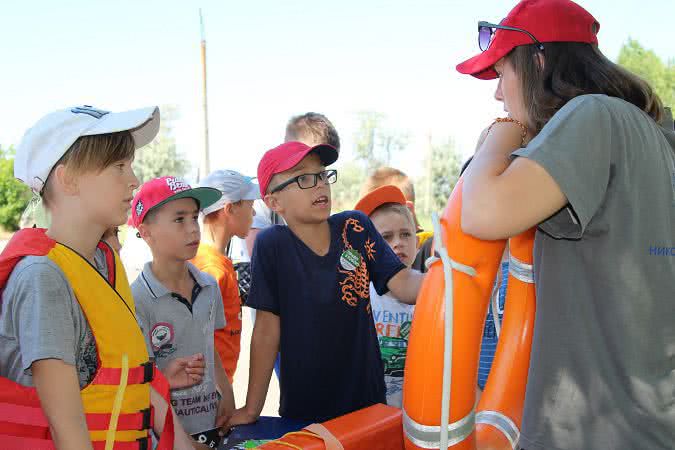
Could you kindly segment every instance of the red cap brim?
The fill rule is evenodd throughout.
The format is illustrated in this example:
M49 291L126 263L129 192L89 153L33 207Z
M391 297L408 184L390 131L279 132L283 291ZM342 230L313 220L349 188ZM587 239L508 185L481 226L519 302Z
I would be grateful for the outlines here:
M497 78L498 76L493 66L502 58L508 54L513 47L504 49L492 44L488 50L477 55L457 65L456 70L461 73L471 75L479 79L488 80Z
M275 174L283 172L292 168L296 165L309 154L313 152L317 153L323 165L328 166L334 163L338 158L338 153L335 148L327 144L320 144L309 148L305 151L296 153L285 159L279 164L275 171Z

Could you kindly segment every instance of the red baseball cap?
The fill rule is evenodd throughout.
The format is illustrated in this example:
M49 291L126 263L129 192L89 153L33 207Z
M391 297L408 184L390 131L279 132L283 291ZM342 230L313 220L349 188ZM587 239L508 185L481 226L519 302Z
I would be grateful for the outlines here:
M591 14L574 2L569 0L522 0L509 13L499 24L525 30L530 33L541 43L552 42L577 42L593 44L598 44L597 34L600 24ZM493 79L498 77L493 68L494 64L509 53L515 47L534 43L531 37L525 33L511 30L497 29L487 50L459 64L456 68L460 73L468 74L480 79Z
M184 198L193 198L198 202L200 211L219 200L222 194L218 189L207 187L192 188L189 184L175 177L169 176L156 178L144 183L134 197L132 204L132 214L128 224L136 228L142 223L148 212L173 200Z
M310 153L317 152L323 165L327 166L335 162L338 158L338 152L333 146L326 144L322 144L310 147L301 142L291 141L282 144L266 152L263 156L257 168L257 175L261 196L264 197L270 181L274 175L283 172L292 168Z
M391 185L386 185L375 189L362 197L355 206L354 209L362 212L369 216L378 208L385 204L393 203L406 206L407 202L403 193L397 186Z

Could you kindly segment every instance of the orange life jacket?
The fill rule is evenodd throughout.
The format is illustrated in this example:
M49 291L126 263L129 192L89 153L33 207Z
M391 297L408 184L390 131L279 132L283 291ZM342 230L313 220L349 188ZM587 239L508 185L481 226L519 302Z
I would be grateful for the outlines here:
M80 391L87 424L95 450L139 450L152 448L148 430L153 426L153 410L150 404L150 385L161 394L170 406L168 383L149 359L143 336L136 320L134 303L124 269L117 255L102 241L98 246L107 258L108 278L104 278L86 259L71 249L49 238L43 229L22 229L14 235L0 257L0 291L4 287L16 264L25 256L45 256L58 265L67 279L90 326L96 343L98 366L93 380ZM0 376L0 449L54 449L48 422L41 408L36 389L18 384ZM173 421L169 407L159 448L170 450L173 446Z

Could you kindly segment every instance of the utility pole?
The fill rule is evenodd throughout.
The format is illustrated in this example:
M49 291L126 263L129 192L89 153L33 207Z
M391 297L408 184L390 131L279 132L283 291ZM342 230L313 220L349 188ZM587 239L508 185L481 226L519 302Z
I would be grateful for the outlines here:
M207 81L206 58L206 42L205 38L204 25L201 8L199 10L201 38L201 51L202 73L203 106L204 124L204 152L201 159L200 168L197 175L197 181L207 176L210 172L209 142L208 119L207 94Z

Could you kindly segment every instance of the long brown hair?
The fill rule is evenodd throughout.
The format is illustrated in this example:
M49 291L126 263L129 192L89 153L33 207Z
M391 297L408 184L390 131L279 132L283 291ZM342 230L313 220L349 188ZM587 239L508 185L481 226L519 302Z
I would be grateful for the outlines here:
M553 115L570 100L578 96L588 94L603 94L622 99L633 104L645 112L658 123L663 116L663 107L661 101L648 83L636 75L607 59L595 45L570 42L550 42L545 45L543 66L539 58L540 51L533 45L517 46L507 57L520 79L524 102L528 115L528 126L535 134L539 132Z

